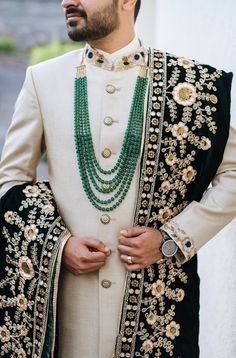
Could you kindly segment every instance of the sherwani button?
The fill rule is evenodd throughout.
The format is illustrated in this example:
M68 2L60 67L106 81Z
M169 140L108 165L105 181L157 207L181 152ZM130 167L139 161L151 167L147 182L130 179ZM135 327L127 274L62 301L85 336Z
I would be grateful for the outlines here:
M110 94L111 94L115 93L116 89L115 86L114 86L110 84L109 83L106 87L106 92Z
M100 219L101 223L106 224L108 224L109 223L111 219L109 215L107 214L103 214Z
M107 280L102 280L101 284L103 288L110 288L112 284L111 281Z
M105 148L102 152L102 154L103 158L107 158L106 159L110 157L112 153L110 149L109 148Z
M110 248L106 255L107 257L111 256L112 252L112 250Z
M104 118L104 124L108 126L111 126L113 124L113 120L112 117L108 117L110 116Z

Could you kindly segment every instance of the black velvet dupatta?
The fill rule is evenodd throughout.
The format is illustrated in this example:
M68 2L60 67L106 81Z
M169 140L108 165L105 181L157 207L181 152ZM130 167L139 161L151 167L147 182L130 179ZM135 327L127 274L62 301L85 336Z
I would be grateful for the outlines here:
M143 358L169 357L182 358L199 358L198 338L199 330L199 278L197 272L197 259L194 240L178 227L171 220L194 200L199 201L216 173L222 159L229 132L230 112L230 92L232 75L184 58L180 58L154 50L151 54L150 67L150 82L142 166L134 225L150 226L163 229L174 237L187 263L181 264L174 259L153 265L139 272L128 273L118 336L114 357Z

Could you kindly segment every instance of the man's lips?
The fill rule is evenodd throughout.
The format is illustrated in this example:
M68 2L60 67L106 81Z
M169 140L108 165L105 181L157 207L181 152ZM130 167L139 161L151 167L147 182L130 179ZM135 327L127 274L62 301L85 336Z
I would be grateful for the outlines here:
M75 9L68 9L66 13L66 18L69 19L74 19L84 17L86 17L86 15L84 11Z
M65 17L69 20L74 19L80 18L78 17L82 17L80 15L76 14L69 14Z

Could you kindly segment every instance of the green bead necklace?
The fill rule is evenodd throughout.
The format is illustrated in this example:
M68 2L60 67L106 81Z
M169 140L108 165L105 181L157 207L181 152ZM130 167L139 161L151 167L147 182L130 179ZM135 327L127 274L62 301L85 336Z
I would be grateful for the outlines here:
M94 207L103 212L110 212L120 205L124 199L130 187L137 163L140 152L143 131L144 111L144 105L148 80L148 67L141 66L139 74L137 78L127 127L123 141L119 157L115 165L111 168L106 170L101 167L96 157L94 149L90 126L89 114L86 69L85 65L80 65L77 69L77 75L74 86L74 135L77 159L81 179L83 187L88 198ZM106 199L101 200L96 193L105 194Z

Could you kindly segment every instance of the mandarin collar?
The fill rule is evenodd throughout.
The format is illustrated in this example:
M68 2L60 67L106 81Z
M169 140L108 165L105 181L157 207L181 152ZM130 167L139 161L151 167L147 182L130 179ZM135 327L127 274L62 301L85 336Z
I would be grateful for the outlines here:
M140 41L136 35L135 38L127 45L111 54L99 49L93 47L88 44L86 44L84 55L84 60L88 63L106 70L113 71L118 71L128 69L138 65L139 66L145 65L146 61L147 51Z

